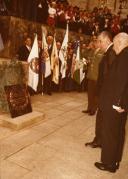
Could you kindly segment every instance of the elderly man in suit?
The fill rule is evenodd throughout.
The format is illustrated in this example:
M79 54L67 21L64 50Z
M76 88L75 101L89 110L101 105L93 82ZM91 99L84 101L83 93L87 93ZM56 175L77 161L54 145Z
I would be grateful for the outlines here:
M125 134L125 126L127 117L128 101L128 34L122 32L115 36L114 41L113 39L114 45L114 49L116 53L116 58L113 63L107 77L104 81L100 94L99 105L103 117L102 122L102 143L101 162L96 162L95 165L98 169L103 170L105 170L111 172L116 172L116 171L119 167L119 162L121 161Z
M44 78L44 87L43 92L51 96L52 95L51 91L52 93L52 75L47 76L49 77ZM48 52L50 59L50 63L51 61L51 56L53 44L53 36L49 35L47 37L48 51ZM44 59L48 56L47 55L44 51L43 57Z
M100 33L98 37L98 41L100 42L100 47L104 52L104 54L101 61L99 65L99 69L97 83L97 95L99 99L100 92L104 81L109 73L110 68L114 60L116 55L115 52L112 47L113 47L112 38L111 34L107 31L104 31ZM96 116L95 136L92 142L89 142L85 144L85 146L89 146L93 148L101 147L101 140L102 122L102 113L99 107L98 106L98 110Z
M30 53L31 49L32 41L30 37L26 37L25 42L24 40L24 45L22 45L19 49L17 53L18 57L19 60L22 61L27 61L28 59L28 57Z

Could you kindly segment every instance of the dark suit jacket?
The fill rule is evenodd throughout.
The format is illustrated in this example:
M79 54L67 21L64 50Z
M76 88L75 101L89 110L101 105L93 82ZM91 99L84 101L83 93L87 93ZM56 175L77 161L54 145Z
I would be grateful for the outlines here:
M104 81L103 86L101 90L100 99L100 105L101 109L105 110L112 109L112 105L120 106L123 108L128 109L128 47L124 49L123 49L121 53L116 56L116 58L113 63L110 70L108 75L106 79Z
M102 59L99 65L98 77L97 82L97 94L99 97L100 91L101 90L104 80L106 79L110 69L111 65L113 62L116 56L116 54L114 50L113 51L113 46L112 44L104 54Z
M37 0L37 21L38 21L42 23L46 23L46 21L48 17L48 5L47 0ZM43 8L39 8L38 4L39 5L40 2L42 7Z
M48 52L51 60L51 56L53 45L49 46L51 47L48 46Z
M20 47L18 52L19 60L23 61L27 61L28 57L30 53L30 52L26 46L24 45Z

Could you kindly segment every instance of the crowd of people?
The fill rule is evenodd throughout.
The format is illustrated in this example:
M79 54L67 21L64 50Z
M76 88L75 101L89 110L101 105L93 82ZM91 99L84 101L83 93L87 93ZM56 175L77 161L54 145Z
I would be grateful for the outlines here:
M56 84L52 81L53 77L53 74L51 74L47 77L46 78L44 74L46 70L47 72L47 66L46 68L45 62L47 61L47 57L49 56L51 61L52 52L53 48L53 42L54 38L51 34L46 36L46 39L48 47L48 55L42 47L42 38L39 37L38 39L39 57L39 72L40 70L39 77L39 81L37 93L42 93L50 95L53 93L51 92L59 92L64 91L68 92L73 91L86 91L87 87L86 83L87 83L86 75L87 71L87 67L89 63L88 55L86 54L89 54L91 50L91 47L94 51L94 45L92 48L90 45L85 43L79 44L80 48L80 61L82 62L83 66L83 74L85 74L85 76L80 84L77 80L74 80L72 76L73 64L73 58L75 53L76 55L76 46L77 40L75 43L69 42L68 43L67 51L66 54L67 58L66 69L66 74L65 78L62 79L61 77L62 75L60 71L61 69L61 61L59 57L59 80L58 84ZM27 61L29 55L32 47L32 38L27 36L24 41L24 43L19 49L16 56L21 61ZM58 53L58 57L61 47L62 43L61 41L57 41L56 44ZM85 58L88 62L88 64L87 65L84 61ZM90 58L92 58L93 54L93 52L91 57L90 55ZM94 40L92 40L92 43L94 43ZM42 81L42 77L43 79L43 84Z
M122 157L125 138L125 126L127 117L128 105L128 33L128 17L122 21L120 18L120 14L114 16L107 7L101 8L94 8L93 12L88 12L77 7L73 7L66 1L45 1L47 8L47 17L45 18L47 25L55 27L61 27L68 22L71 30L75 30L84 34L93 35L93 38L87 43L79 43L80 49L80 59L83 65L82 72L85 74L82 83L77 84L75 80L72 78L73 64L73 60L75 51L76 43L68 42L66 64L66 75L63 79L60 71L62 64L59 58L59 83L55 84L53 81L53 73L46 77L45 76L47 58L51 57L53 46L54 37L51 35L47 35L46 40L48 45L47 54L42 46L42 42L40 38L38 39L39 57L39 81L37 89L37 93L52 95L52 91L60 92L61 91L86 90L87 85L88 103L87 109L81 111L90 115L94 115L96 112L96 117L95 136L92 142L85 143L85 145L94 148L101 147L101 162L95 162L95 166L99 169L114 173L119 169ZM32 47L32 39L28 37L24 40L24 45L20 47L17 53L17 58L22 61L27 61ZM62 42L58 41L56 42L58 57L61 49ZM38 8L42 9L41 1L38 1ZM34 93L30 88L30 94Z
M122 31L127 32L128 32L128 17L125 18L127 19L121 19L120 13L116 14L113 14L109 8L107 6L103 7L95 7L91 12L85 9L82 9L77 6L73 6L69 4L65 4L60 2L57 3L54 1L50 3L48 9L48 17L47 21L48 25L56 26L61 28L65 27L65 23L69 23L70 30L72 30L78 32L83 33L87 35L96 35L104 30L112 31L110 32L114 35L113 36Z
M73 6L69 4L67 0L59 0L61 1L53 0L36 0L38 1L32 0L24 1L14 0L8 1L10 0L1 0L0 3L0 13L5 15L7 14L12 15L31 20L46 24L50 26L57 27L65 28L67 21L69 24L70 30L74 31L88 35L96 35L102 31L104 30L108 30L112 32L113 36L122 31L128 33L128 15L126 18L122 19L120 15L120 13L114 15L108 7L95 7L91 12L86 9L82 9L77 6Z

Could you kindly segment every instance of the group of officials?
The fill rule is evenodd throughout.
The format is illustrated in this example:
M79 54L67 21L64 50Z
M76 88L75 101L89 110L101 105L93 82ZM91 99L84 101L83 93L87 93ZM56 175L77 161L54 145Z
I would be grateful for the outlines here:
M108 32L104 31L99 34L97 40L99 41L101 50L104 50L104 54L99 64L99 70L97 82L98 107L96 117L95 136L92 142L85 143L85 146L89 146L93 148L101 147L101 161L95 163L95 167L99 169L114 173L119 167L120 162L122 157L124 143L125 137L125 126L127 117L128 105L128 34L122 32L116 35L112 41L111 35Z

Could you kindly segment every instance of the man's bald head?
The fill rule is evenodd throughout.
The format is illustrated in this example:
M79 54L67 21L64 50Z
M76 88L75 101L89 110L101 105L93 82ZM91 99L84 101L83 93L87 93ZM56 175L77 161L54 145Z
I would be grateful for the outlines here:
M113 44L114 44L113 49L115 50L116 54L118 54L126 47L128 47L128 34L123 32L122 32L118 34L114 37Z
M100 44L100 48L104 51L106 51L106 50L108 47L112 42L112 34L111 36L110 32L106 31L104 31L100 33L97 39L98 39L98 40Z

